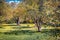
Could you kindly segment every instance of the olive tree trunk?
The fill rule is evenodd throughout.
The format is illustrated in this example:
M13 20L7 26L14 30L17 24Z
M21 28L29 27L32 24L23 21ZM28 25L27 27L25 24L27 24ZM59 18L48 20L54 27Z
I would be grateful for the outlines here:
M16 24L19 25L20 23L19 16L16 21Z
M38 19L35 20L35 25L37 28L39 33L41 31L41 27L42 23L40 18L40 20Z

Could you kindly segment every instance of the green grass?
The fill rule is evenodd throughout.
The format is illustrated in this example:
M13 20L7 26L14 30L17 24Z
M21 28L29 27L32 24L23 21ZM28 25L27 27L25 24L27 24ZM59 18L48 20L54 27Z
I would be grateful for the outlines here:
M31 27L32 23L31 25L29 23L29 26L25 26L28 24L23 25L23 24L20 26L12 25L14 26L10 25L1 25L0 28L1 26L0 31L0 40L60 40L60 30L56 29L42 29L42 31L41 32L37 32L37 28L36 28L32 26ZM45 26L45 28L46 28L46 27ZM13 29L15 30L12 30ZM16 30L17 29L19 30ZM2 31L3 31L3 32L2 33Z

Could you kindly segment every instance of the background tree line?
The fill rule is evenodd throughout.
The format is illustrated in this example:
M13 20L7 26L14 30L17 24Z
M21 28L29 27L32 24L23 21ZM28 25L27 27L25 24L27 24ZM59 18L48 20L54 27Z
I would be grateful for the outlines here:
M38 30L39 31L40 31L41 25L45 24L50 25L57 26L55 25L60 26L60 0L22 0L22 2L20 2L15 8L15 4L14 6L15 3L9 4L4 1L6 0L0 0L0 23L16 23L18 25L21 23L33 23L37 26Z

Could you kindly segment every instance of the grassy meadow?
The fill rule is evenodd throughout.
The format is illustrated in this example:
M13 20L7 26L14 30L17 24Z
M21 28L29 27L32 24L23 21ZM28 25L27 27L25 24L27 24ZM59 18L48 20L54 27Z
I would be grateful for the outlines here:
M22 24L19 26L18 26L15 24L1 24L0 27L0 40L60 40L60 32L59 28L55 29L55 27L48 26L47 28L47 25L42 25L41 32L37 32L37 29L34 24Z

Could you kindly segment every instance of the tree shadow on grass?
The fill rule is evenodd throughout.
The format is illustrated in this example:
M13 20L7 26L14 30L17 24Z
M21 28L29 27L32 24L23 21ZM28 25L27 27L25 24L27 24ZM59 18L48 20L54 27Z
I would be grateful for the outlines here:
M35 31L27 30L14 30L16 31L4 32L4 34L13 35L33 35L31 34L35 33Z
M43 33L45 33L49 35L56 36L58 36L60 34L60 30L58 29L44 29L40 32Z
M40 32L29 30L16 30L8 32L4 32L3 34L8 35L33 35L35 33L39 33L39 35L42 34L46 34L51 36L55 36L53 37L58 36L59 36L60 32L60 30L56 29L44 29Z
M0 25L1 26L18 26L16 25Z
M26 26L22 26L19 28L31 28L33 27Z
M16 26L11 27L14 29L20 29L27 28L25 29L29 28L33 28L32 27L26 26L18 26L14 27Z

